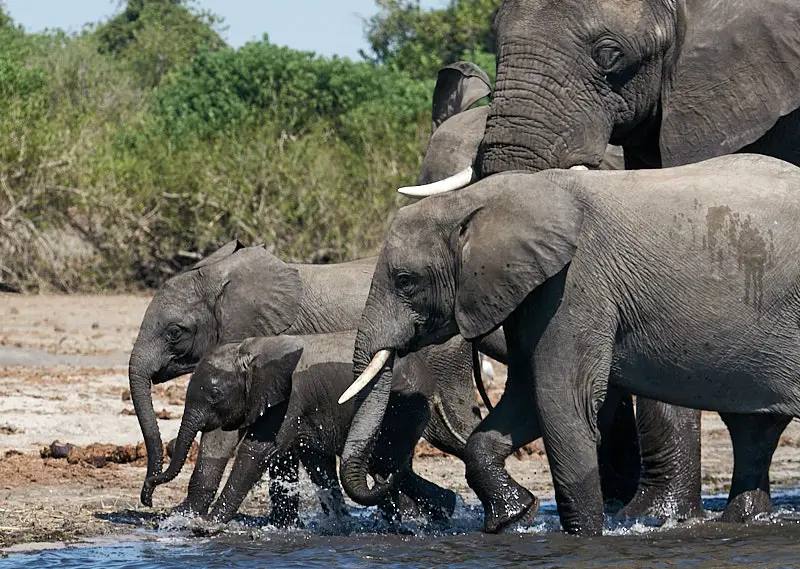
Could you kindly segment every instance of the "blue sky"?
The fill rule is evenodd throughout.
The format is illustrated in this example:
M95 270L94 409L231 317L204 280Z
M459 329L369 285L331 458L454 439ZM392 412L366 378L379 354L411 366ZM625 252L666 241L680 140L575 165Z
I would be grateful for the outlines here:
M374 0L200 0L195 4L224 17L227 26L226 39L235 48L252 39L259 39L266 32L273 43L316 52L320 54L357 57L359 48L366 48L362 18L367 18L377 11ZM4 0L8 10L14 20L28 31L35 32L51 26L76 31L85 23L106 19L118 10L119 0ZM442 7L448 4L447 0L421 0L423 8Z

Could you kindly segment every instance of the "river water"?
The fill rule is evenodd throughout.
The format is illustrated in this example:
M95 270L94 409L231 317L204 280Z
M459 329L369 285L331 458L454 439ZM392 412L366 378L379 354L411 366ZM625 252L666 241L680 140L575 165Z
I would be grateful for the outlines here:
M132 533L122 538L33 553L12 553L0 561L0 568L20 569L50 567L93 569L109 569L290 568L339 568L382 567L395 569L440 567L457 569L488 568L636 568L723 568L776 569L800 567L800 491L775 494L776 513L768 519L742 526L718 523L712 519L658 528L641 522L622 525L608 522L604 537L588 539L562 535L553 503L544 503L534 525L501 535L480 534L481 508L461 506L447 528L428 528L408 523L399 532L388 532L369 510L358 510L350 521L332 526L310 519L307 530L281 531L232 523L225 532L214 537L196 537L187 529L188 519L167 519L157 531L146 531L132 526ZM719 512L724 505L724 496L705 499L706 508Z

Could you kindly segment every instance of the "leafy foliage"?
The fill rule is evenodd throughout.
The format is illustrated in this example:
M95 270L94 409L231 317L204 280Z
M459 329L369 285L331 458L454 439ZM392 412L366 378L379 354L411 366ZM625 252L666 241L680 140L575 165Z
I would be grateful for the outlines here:
M217 31L221 19L208 12L192 10L192 3L186 0L129 0L121 12L97 30L98 49L102 53L113 54L124 58L133 66L135 74L145 86L157 86L167 73L179 65L189 63L199 53L220 48L224 43Z
M452 0L446 9L422 11L419 0L375 0L380 8L380 12L367 22L367 35L372 51L372 55L363 54L377 63L386 64L420 79L434 78L440 67L458 60L473 61L486 70L492 78L495 72L492 22L502 0Z
M371 254L381 243L392 212L405 200L393 190L416 179L428 134L432 81L417 81L394 66L321 57L271 45L267 39L234 50L219 42L214 20L182 1L133 1L112 21L71 35L58 31L29 35L9 21L0 27L0 157L0 281L26 289L93 290L154 286L235 236L248 243L264 242L279 256L290 260L345 259ZM188 24L178 34L155 15L165 9Z
M180 136L192 131L204 136L248 122L267 120L288 133L297 134L305 132L321 120L328 121L340 135L350 140L357 139L359 130L367 121L378 118L393 132L404 131L408 134L416 128L416 117L430 108L433 83L422 83L382 66L335 57L331 59L270 44L265 36L264 41L248 43L238 50L227 49L214 53L207 52L197 57L191 66L186 66L172 84L159 92L156 99L158 110L166 122L166 128Z

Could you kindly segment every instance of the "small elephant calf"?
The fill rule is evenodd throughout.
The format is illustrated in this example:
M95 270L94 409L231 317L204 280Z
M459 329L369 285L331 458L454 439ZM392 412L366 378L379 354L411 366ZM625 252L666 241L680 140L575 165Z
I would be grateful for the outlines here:
M352 356L355 340L355 331L329 334L248 338L242 342L221 345L199 363L188 387L184 413L172 461L165 473L146 479L145 486L151 493L155 486L171 481L181 470L192 442L199 431L206 432L217 429L245 431L233 468L225 486L209 514L211 521L225 523L234 516L250 489L260 480L266 469L270 469L271 522L277 525L298 524L298 498L287 491L287 483L296 482L296 460L300 460L318 489L323 512L328 515L342 516L346 511L336 471L336 457L341 455L355 410L355 402L339 405L336 401L352 380ZM402 500L412 507L434 516L451 514L455 505L455 494L421 478L412 471L409 463L396 477L396 488L380 506L383 516L390 519L397 515L396 506ZM386 453L393 453L391 444L380 445L373 463L391 463Z

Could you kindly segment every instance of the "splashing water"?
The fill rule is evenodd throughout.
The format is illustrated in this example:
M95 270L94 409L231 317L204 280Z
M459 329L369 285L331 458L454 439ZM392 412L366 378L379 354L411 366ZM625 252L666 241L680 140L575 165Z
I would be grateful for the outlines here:
M175 515L161 521L157 531L135 530L126 542L97 541L81 546L32 554L11 554L0 562L0 568L12 567L21 569L55 566L68 568L139 569L171 568L184 569L227 567L251 569L258 567L358 567L377 566L397 569L409 567L442 567L465 569L488 567L599 568L606 567L642 569L657 567L741 567L770 569L796 567L800 554L800 491L775 494L775 514L747 525L722 524L714 520L725 505L725 496L708 496L703 503L711 511L706 519L681 523L673 522L658 527L651 519L620 523L608 517L603 538L582 539L562 534L554 502L544 500L534 522L501 535L481 534L483 512L480 506L459 501L451 521L436 525L419 518L394 525L387 523L374 508L352 508L348 516L333 519L315 510L304 517L304 529L281 530L267 525L264 518L240 516L225 526L223 533L212 538L194 538L192 531L200 519Z

